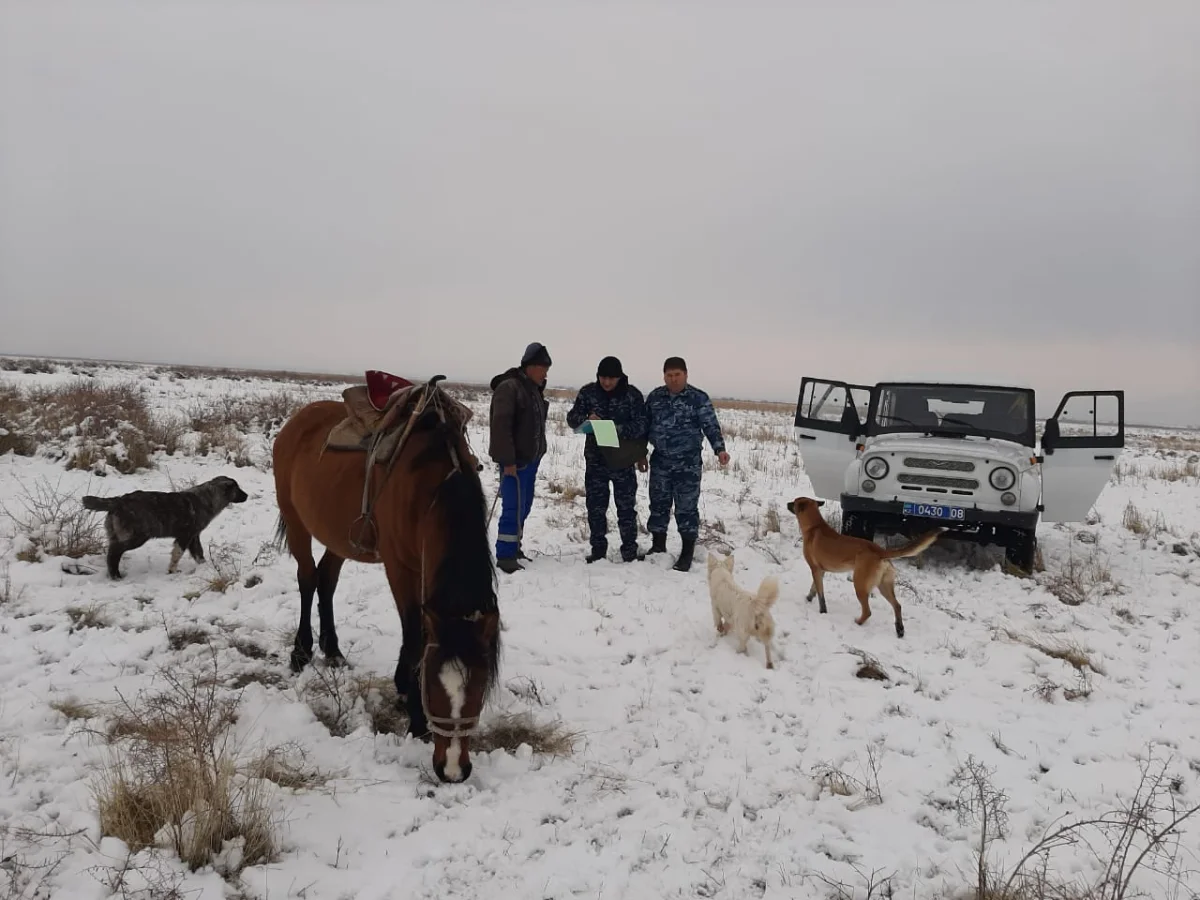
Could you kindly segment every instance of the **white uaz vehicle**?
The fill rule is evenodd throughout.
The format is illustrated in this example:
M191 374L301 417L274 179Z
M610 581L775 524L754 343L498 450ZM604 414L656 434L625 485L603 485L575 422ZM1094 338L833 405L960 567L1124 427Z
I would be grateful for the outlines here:
M1026 388L952 383L883 382L871 387L805 377L802 381L795 422L800 454L816 494L821 498L841 500L843 533L872 540L876 533L916 534L938 525L949 528L944 537L1005 546L1008 561L1028 573L1034 566L1037 521L1083 522L1108 481L1124 442L1124 391L1067 392L1037 440L1034 390Z

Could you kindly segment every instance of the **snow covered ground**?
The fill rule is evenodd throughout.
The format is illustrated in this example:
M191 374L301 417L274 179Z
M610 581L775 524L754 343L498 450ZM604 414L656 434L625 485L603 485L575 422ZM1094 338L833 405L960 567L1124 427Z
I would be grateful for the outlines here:
M389 680L399 647L399 625L381 568L350 564L343 572L334 607L349 675L311 666L297 678L285 666L298 608L293 562L270 549L276 511L264 429L221 425L220 412L338 394L343 385L172 375L169 370L89 366L92 383L138 385L176 453L155 453L154 468L121 475L121 459L66 468L82 439L68 432L32 456L0 455L0 649L0 897L301 898L513 897L928 898L961 896L975 885L980 828L956 780L970 761L1005 798L1006 829L987 849L994 870L1009 869L1058 819L1096 818L1130 799L1145 764L1166 772L1159 801L1191 809L1200 796L1200 434L1137 430L1087 525L1041 529L1045 570L1026 580L1002 572L1000 551L937 545L919 562L899 562L908 636L897 640L881 597L867 626L857 627L852 587L842 578L827 579L829 615L803 600L810 580L786 501L810 490L785 412L719 409L733 460L723 471L707 453L701 507L705 549L736 552L738 583L753 589L767 573L780 576L776 670L767 671L757 642L744 657L712 629L703 552L687 575L669 569L679 543L672 524L668 557L632 564L582 562L587 551L581 439L566 430L561 400L552 409L551 441L526 539L529 568L500 582L505 630L500 692L484 719L521 711L579 734L574 753L473 752L474 774L465 785L437 785L430 772L430 747L376 729L362 698L348 700L331 731L328 693L366 676ZM192 871L166 850L129 851L102 831L93 792L102 763L120 749L103 738L119 703L165 689L164 672L178 680L210 676L239 703L234 731L245 760L275 747L311 776L264 785L279 839L273 860L237 870L227 846L213 865ZM153 542L125 557L122 583L104 577L102 552L82 556L83 575L63 571L67 558L32 551L27 527L48 501L68 498L58 518L71 517L81 494L169 488L224 473L236 477L251 499L223 513L203 536L209 559L168 577L169 542ZM1164 900L1200 893L1200 815L1179 839L1174 872L1140 870L1133 884ZM1108 858L1103 834L1051 858L1059 880L1095 881ZM80 377L64 367L42 373L0 372L0 416L15 387L42 397ZM487 397L476 394L473 444L484 455ZM886 679L858 677L865 659L876 662ZM646 476L638 476L640 521L647 515ZM489 500L497 479L485 472Z

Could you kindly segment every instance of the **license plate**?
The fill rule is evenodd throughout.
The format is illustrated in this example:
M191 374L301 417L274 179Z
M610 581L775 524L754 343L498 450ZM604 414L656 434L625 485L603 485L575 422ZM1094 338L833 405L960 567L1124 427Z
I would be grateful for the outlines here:
M904 502L903 507L903 514L907 516L915 516L936 519L956 521L964 521L966 510L962 508L920 503Z

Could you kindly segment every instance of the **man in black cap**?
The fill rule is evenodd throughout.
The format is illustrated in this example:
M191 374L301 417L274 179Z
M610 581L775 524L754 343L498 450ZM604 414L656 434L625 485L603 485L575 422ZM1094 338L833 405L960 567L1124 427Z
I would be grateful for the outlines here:
M489 455L500 468L500 491L502 506L496 545L497 566L503 571L510 574L522 568L518 558L527 559L521 547L524 524L531 510L537 471L547 448L546 427L549 405L544 395L551 358L543 344L535 342L528 345L518 367L511 368L492 379L491 388Z
M597 369L597 381L586 385L580 390L567 417L568 426L585 431L585 488L590 534L591 552L586 561L590 563L606 558L607 550L609 487L611 481L621 541L620 553L623 561L628 562L641 558L637 545L637 520L635 508L637 481L634 465L647 453L645 401L641 392L629 383L618 357L608 356L601 360ZM621 445L615 448L599 446L589 424L597 419L612 420Z
M701 485L703 440L707 439L721 466L729 462L720 425L708 393L688 383L687 363L681 357L673 356L664 361L664 384L650 392L646 402L648 440L655 448L650 463L649 491L650 511L647 525L653 539L649 554L666 552L666 536L672 504L682 545L681 553L673 568L685 572L691 568L700 525L698 506Z

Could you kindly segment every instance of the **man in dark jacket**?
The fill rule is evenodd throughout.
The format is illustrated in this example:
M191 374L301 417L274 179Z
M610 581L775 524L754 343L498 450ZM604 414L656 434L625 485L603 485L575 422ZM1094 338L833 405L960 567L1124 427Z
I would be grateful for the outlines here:
M674 566L678 571L688 571L692 563L699 527L698 501L701 481L703 439L707 438L722 467L729 461L719 423L709 396L697 387L688 384L686 363L681 357L669 357L664 364L664 385L653 390L647 398L647 435L655 450L650 460L650 515L647 525L652 537L651 553L666 552L666 533L672 506L682 543L682 551Z
M547 446L546 431L549 403L544 397L547 375L552 360L542 343L535 342L528 345L518 367L512 368L492 379L491 390L489 455L500 468L500 490L502 507L496 545L497 566L503 571L510 574L522 568L517 558L528 559L520 548L524 525L532 507L536 475Z
M609 355L599 362L596 382L585 385L579 392L566 419L571 428L585 430L585 489L590 533L591 553L586 560L589 564L606 557L607 550L609 487L611 481L621 541L620 553L623 562L638 560L636 502L637 480L633 465L645 455L645 403L642 393L629 383L618 358ZM590 422L599 419L613 421L621 446L616 448L600 448L590 429Z

